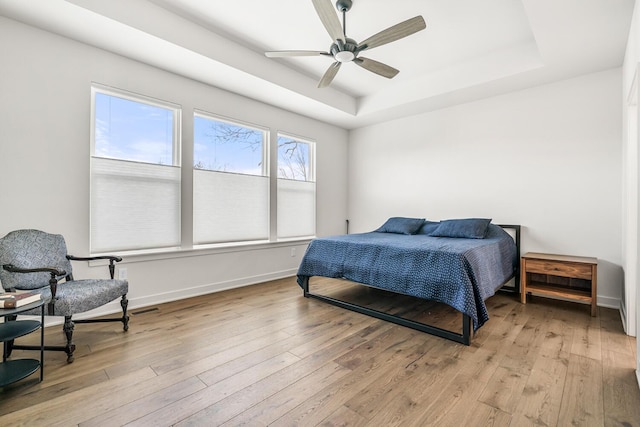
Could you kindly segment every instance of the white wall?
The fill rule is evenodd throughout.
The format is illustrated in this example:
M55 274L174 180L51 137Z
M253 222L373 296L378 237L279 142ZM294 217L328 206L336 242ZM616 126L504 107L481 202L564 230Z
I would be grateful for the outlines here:
M345 229L346 203L347 131L169 73L147 65L0 17L0 236L18 228L35 228L65 235L70 254L89 255L89 186L90 84L94 82L181 104L183 111L183 179L186 183L183 199L183 226L188 232L191 227L191 184L192 113L195 108L301 136L317 141L317 234L322 235L343 233ZM295 274L300 258L306 247L306 241L227 250L191 251L159 256L125 257L130 284L130 308L139 306ZM102 277L107 272L105 267L74 263L76 277ZM295 258L291 256L291 247L297 247ZM115 304L108 309L118 309Z
M621 256L621 69L615 69L437 111L362 128L351 132L349 151L349 216L353 232L367 231L377 227L389 216L416 216L434 220L467 217L491 217L495 223L521 224L523 228L522 252L533 251L598 257L598 304L618 308L622 281Z
M637 336L640 329L640 314L638 310L640 303L640 292L638 288L638 272L640 268L640 262L638 255L639 236L640 232L638 213L639 193L639 171L640 159L638 158L640 141L638 127L640 120L637 104L640 90L640 83L638 74L640 57L640 9L636 2L634 10L623 66L622 104L623 110L623 160L627 166L623 179L624 188L623 211L627 214L623 216L623 264L625 271L625 296L623 316L623 322L628 333ZM637 340L636 365L636 375L640 385L640 340Z

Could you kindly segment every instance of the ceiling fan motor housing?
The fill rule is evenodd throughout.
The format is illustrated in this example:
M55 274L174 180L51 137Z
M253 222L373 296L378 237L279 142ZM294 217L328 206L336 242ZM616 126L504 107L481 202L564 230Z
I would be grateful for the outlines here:
M349 62L356 58L357 53L358 45L356 41L350 38L346 38L346 42L344 43L340 40L339 40L332 44L330 48L330 52L338 62Z

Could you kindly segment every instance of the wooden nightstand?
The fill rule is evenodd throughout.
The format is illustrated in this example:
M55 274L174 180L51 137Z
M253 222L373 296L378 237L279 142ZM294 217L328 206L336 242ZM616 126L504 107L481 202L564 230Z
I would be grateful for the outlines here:
M526 297L527 293L543 296L556 297L591 304L591 316L596 316L597 306L597 258L534 253L530 252L521 257L521 302L526 305Z

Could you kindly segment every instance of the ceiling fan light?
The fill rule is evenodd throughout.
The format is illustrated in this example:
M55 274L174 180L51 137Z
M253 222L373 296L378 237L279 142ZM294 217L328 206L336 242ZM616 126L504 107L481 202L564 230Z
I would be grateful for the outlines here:
M354 53L350 51L340 51L335 54L335 59L339 62L343 63L352 61L355 57Z

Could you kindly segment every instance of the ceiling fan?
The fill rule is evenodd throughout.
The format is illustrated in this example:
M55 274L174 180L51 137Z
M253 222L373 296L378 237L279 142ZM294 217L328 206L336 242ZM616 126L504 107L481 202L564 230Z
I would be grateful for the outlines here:
M360 52L380 46L403 38L426 28L425 20L419 15L390 27L368 38L360 43L346 36L346 13L352 7L352 0L337 0L336 5L337 10L343 14L343 23L341 27L338 16L334 11L330 0L312 0L313 4L320 19L333 41L328 52L299 50L271 51L265 52L266 57L326 56L334 57L335 62L331 64L319 82L318 87L322 88L330 85L343 63L353 62L367 70L387 78L392 78L398 74L399 70L375 60L359 56Z

